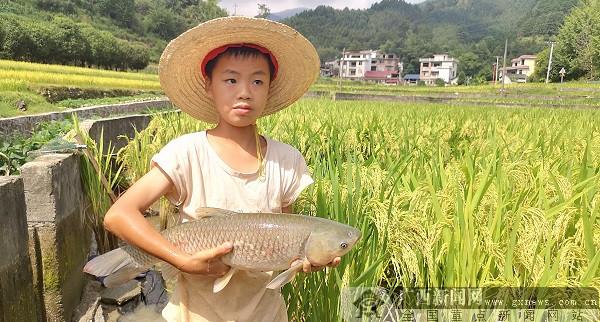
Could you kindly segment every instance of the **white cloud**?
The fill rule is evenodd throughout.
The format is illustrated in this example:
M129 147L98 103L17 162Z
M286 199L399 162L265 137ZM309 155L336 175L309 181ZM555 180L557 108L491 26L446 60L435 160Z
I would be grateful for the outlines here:
M330 0L326 1L320 0L266 0L259 0L255 2L250 1L232 0L223 0L218 3L222 8L226 9L231 16L234 12L238 15L251 16L258 14L258 3L265 4L270 8L271 12L276 13L284 10L302 7L305 8L314 8L319 5L327 5L335 8L342 9L346 7L353 9L364 9L369 7L374 3L379 2L376 0ZM422 2L425 0L408 0L405 2L414 3Z

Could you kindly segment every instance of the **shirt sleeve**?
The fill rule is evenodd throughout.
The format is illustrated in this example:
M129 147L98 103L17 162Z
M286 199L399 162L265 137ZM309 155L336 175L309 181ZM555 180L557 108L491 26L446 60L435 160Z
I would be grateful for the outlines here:
M165 195L170 202L177 206L181 205L187 197L186 177L185 173L189 172L189 166L188 150L181 137L170 142L160 150L160 152L154 155L151 160L151 166L159 168L163 173L167 175L175 187L175 191L169 192Z
M282 207L286 207L292 204L298 197L303 190L308 186L314 182L308 170L305 159L303 157L299 152L297 152L292 168L288 171L286 171L289 178L285 181L288 183L284 188L283 196L282 201Z

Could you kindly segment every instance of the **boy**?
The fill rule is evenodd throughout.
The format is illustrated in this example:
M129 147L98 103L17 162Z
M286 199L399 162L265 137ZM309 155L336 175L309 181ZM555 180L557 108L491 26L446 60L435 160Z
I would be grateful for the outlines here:
M171 42L164 51L160 63L159 76L162 88L175 105L195 118L218 125L210 130L184 135L170 142L152 160L152 169L126 192L106 214L104 224L107 229L126 241L182 270L169 303L161 313L167 321L287 321L286 307L279 290L269 290L265 287L272 277L271 273L241 271L234 274L228 285L219 293L212 293L213 279L225 275L229 268L218 259L233 249L229 243L195 254L186 254L165 239L145 221L141 213L163 195L179 207L181 221L193 220L199 207L214 207L243 212L290 212L294 201L305 187L312 183L303 157L294 147L258 135L255 124L258 118L285 108L303 95L319 75L319 58L311 43L290 27L269 20L240 17L227 17L209 21L187 31ZM305 261L304 272L321 269ZM341 260L337 257L329 266L337 266Z

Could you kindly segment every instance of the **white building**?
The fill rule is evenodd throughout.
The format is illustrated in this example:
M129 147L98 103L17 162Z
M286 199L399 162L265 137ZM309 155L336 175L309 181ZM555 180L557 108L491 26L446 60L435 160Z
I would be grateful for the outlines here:
M343 53L343 57L340 61L340 76L343 78L353 80L365 80L365 75L369 72L384 72L399 74L402 66L397 55L393 54L386 54L382 53L377 50L363 50L361 51L347 51Z
M506 68L507 79L505 83L509 83L509 81L522 83L526 82L528 77L533 74L535 70L535 66L537 57L534 55L523 55L511 60L511 66ZM502 79L503 75L502 69L500 69L500 75L499 79Z
M458 61L457 59L450 57L446 54L437 54L430 58L419 58L420 66L420 80L425 82L426 85L434 85L437 79L442 79L446 84L455 83L457 79Z

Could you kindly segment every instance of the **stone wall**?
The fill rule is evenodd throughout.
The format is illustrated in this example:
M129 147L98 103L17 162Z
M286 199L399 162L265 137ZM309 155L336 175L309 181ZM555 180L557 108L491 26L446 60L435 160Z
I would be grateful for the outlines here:
M88 202L81 182L80 163L80 156L75 154L47 154L25 164L21 169L21 177L0 177L0 234L0 282L0 322L23 321L71 321L74 312L80 301L85 282L88 278L82 271L90 250L92 233L84 224ZM149 115L131 115L120 117L86 121L81 124L83 129L88 132L93 139L99 140L102 132L105 146L110 142L118 149L126 144L126 140L119 136L133 137L136 131L146 128L150 120Z
M30 259L28 251L28 240L26 216L26 208L23 190L23 182L21 177L0 177L0 288L0 321L6 322L29 321L39 321L43 318L36 308L36 297L34 292Z
M33 115L0 119L0 135L5 136L22 135L27 136L39 123L70 118L72 114L76 114L81 119L88 119L94 117L106 117L117 114L128 114L145 112L149 110L166 109L173 109L170 101L166 99L155 100L139 102L77 108L61 112L55 112Z
M41 301L46 321L70 321L73 312L80 300L86 277L81 273L90 249L91 231L83 224L87 202L80 178L80 159L78 155L70 154L50 154L41 156L23 166L21 174L24 188L24 197L27 209L27 221L29 228L29 233L33 279L36 291Z

